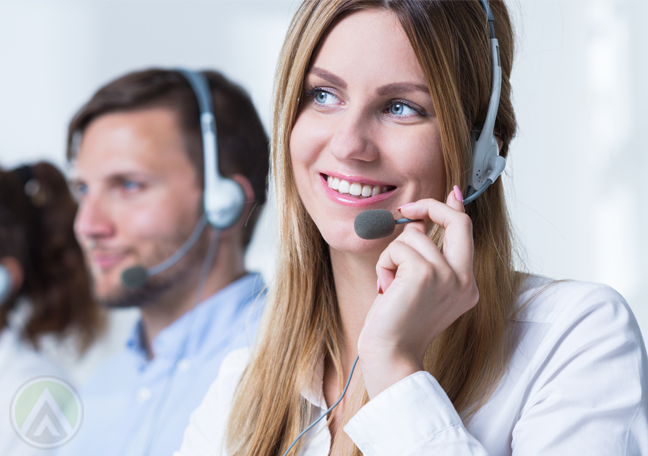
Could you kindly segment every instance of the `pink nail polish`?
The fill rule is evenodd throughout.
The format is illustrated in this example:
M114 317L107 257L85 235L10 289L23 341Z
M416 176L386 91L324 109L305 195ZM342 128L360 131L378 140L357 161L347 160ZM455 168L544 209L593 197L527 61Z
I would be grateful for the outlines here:
M463 202L463 196L461 191L457 185L456 184L453 188L455 197L456 200L460 202Z
M414 204L415 204L415 202L411 202L406 204L405 204L397 208L399 210L405 207L410 206Z

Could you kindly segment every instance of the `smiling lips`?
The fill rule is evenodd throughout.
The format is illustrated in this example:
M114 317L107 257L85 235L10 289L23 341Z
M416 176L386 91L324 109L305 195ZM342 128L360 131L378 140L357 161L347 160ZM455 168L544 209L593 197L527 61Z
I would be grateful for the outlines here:
M353 196L359 199L364 199L374 197L381 194L386 193L397 188L393 186L375 185L365 183L348 181L337 177L329 176L324 175L329 188L330 188L340 194Z
M89 255L89 257L91 264L96 265L100 270L104 271L114 266L121 261L127 256L123 253L111 252L94 252Z

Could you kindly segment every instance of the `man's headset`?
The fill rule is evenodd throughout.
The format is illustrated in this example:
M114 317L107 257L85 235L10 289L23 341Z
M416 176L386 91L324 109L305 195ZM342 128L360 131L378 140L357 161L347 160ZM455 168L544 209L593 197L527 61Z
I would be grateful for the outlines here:
M499 155L499 150L497 139L494 134L494 125L498 110L501 90L501 68L499 52L499 45L494 33L494 18L487 0L480 0L486 12L489 26L493 72L493 80L492 89L486 121L473 147L472 154L472 163L468 180L468 197L464 199L464 205L473 201L485 191L499 176L503 171L506 165L506 160ZM379 210L361 212L356 219L356 231L363 239L375 239L389 235L393 230L392 226L385 227L396 223L407 223L415 220L401 219L394 221L391 212L387 214L386 220L381 221L379 217L366 217L360 221L362 234L381 234L377 237L365 237L359 234L358 221L362 214L368 214ZM317 419L302 431L282 455L287 456L296 443L313 427L321 420L329 415L340 402L346 393L359 358L358 354L353 364L348 378L341 395L336 402ZM376 226L363 226L371 224Z
M142 287L149 277L164 271L179 261L195 244L208 223L217 231L226 229L234 225L242 215L245 201L245 194L242 187L232 179L222 176L219 169L217 132L211 92L207 79L204 74L185 69L175 70L186 79L194 92L199 106L204 162L204 186L203 203L204 213L186 242L172 255L161 263L150 268L138 265L125 270L122 274L122 284L127 287ZM162 411L166 404L174 379L175 371L165 385L154 411L154 417L147 433L143 455L150 455L151 447ZM216 253L218 242L218 233L210 243L200 274L193 307L189 312L192 312L202 295L208 272ZM174 364L175 366L186 353L189 336L197 314L192 313L191 318L184 323L189 328L183 341L180 345ZM130 440L126 438L125 445L129 444Z
M196 96L199 105L201 129L203 142L204 168L204 190L203 205L208 222L216 229L221 230L231 227L240 217L243 211L245 195L241 186L233 180L222 176L219 171L218 158L218 148L216 124L212 106L212 96L206 77L201 73L183 69L176 70L185 77L191 86Z
M176 264L193 246L199 238L207 223L219 230L227 229L236 223L241 216L244 207L245 195L241 186L234 180L223 176L219 171L217 131L211 92L207 79L202 73L184 69L175 70L186 79L194 92L199 106L204 162L204 185L203 202L204 214L199 221L187 241L171 256L161 263L150 268L139 265L126 269L122 274L121 280L123 285L130 288L135 288L143 286L149 277L158 274Z

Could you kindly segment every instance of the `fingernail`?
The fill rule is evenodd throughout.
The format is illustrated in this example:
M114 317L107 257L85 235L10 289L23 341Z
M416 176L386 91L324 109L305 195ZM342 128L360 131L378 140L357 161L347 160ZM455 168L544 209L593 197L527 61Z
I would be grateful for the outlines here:
M383 294L383 291L381 287L379 279L377 279L377 290L378 294Z
M397 208L399 210L405 207L410 206L414 204L415 204L415 202L411 202L406 204L405 204Z
M462 193L460 189L456 184L453 188L455 197L456 200L460 202L463 202L463 197Z

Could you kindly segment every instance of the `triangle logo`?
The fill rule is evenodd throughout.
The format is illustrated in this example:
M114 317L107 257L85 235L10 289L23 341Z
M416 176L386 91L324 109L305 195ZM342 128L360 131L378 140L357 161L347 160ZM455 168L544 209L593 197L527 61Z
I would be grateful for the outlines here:
M74 389L66 381L53 377L39 377L28 382L19 389L14 396L11 407L12 421L15 430L24 441L38 448L52 448L60 446L69 441L77 432L81 424L83 414L80 398Z

